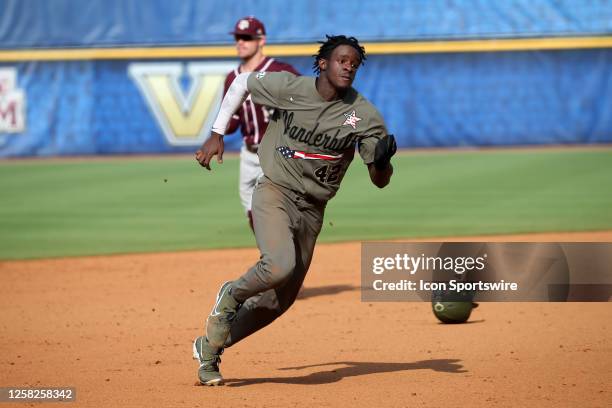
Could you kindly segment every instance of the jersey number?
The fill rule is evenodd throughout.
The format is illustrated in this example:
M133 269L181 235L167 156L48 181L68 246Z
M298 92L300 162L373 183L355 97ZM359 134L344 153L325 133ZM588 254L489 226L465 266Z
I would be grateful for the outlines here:
M323 183L330 183L334 182L338 180L341 168L341 164L335 165L327 165L320 167L314 171L315 176Z

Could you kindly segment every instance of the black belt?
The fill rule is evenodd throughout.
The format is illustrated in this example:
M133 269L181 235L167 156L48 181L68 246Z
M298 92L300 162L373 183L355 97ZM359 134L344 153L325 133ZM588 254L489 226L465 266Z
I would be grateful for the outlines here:
M250 145L246 144L246 149L250 152L256 154L258 151L258 145Z

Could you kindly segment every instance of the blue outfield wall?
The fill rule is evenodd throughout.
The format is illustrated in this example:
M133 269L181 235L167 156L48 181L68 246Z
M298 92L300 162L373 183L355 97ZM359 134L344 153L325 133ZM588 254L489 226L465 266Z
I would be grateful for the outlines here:
M72 47L76 48L230 44L232 39L228 32L238 18L254 13L266 23L269 44L315 43L329 33L355 35L363 42L581 36L609 36L612 31L612 0L421 0L335 1L319 0L227 2L223 0L183 0L177 3L164 0L0 0L0 51ZM371 55L359 73L355 86L381 110L401 147L470 146L565 143L612 143L612 48L584 50L387 55ZM238 61L213 59L207 60L124 60L0 62L0 157L181 152L192 151L204 140L217 109L222 78ZM286 58L304 73L311 73L311 57ZM237 136L228 138L228 149L237 149L241 141Z
M612 33L612 0L367 0L363 1L345 0L278 0L256 1L196 0L167 1L160 0L0 0L0 48L94 47L99 46L169 45L186 44L193 45L231 43L228 33L237 19L252 13L266 22L270 43L310 43L320 40L326 34L354 35L362 41L379 41L469 38L601 35Z
M399 147L484 146L536 144L612 143L612 49L599 50L486 53L464 53L370 56L358 74L355 87L379 108L386 120L390 131L397 135ZM236 64L236 60L144 61L120 61L36 62L0 64L0 89L4 96L0 100L0 157L187 152L193 151L207 135L210 122L216 111L223 74ZM306 75L311 73L312 57L285 58ZM226 138L230 150L239 148L240 138L236 136Z

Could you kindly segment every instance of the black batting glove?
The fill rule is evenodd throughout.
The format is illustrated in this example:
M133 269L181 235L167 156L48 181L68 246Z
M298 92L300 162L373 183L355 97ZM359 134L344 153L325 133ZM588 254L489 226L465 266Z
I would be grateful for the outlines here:
M391 157L396 153L397 147L394 135L390 134L385 137L381 138L377 143L375 148L375 152L374 165L377 170L384 170L388 167Z

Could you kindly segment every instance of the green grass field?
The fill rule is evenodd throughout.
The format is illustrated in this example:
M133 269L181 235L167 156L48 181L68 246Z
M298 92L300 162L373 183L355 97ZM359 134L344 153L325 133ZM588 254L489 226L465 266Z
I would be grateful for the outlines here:
M161 158L31 161L0 161L0 259L11 259L252 246L254 241L239 203L237 187L238 159L227 157L223 166L215 165L212 174L201 169L190 156ZM328 205L321 242L331 241L535 232L597 230L612 229L612 149L588 150L553 150L444 152L401 154L394 159L395 172L391 185L382 191L370 184L365 167L356 158L337 196Z

